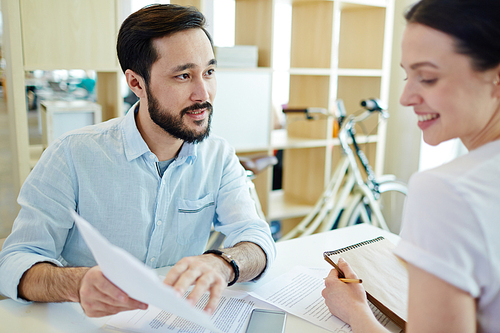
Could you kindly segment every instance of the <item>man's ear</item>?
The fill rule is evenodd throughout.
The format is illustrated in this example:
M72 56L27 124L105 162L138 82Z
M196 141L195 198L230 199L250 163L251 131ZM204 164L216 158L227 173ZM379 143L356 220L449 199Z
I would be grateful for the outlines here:
M125 74L126 80L129 87L139 99L144 98L146 98L147 94L146 93L146 86L143 77L133 71L129 69L128 68L125 72Z

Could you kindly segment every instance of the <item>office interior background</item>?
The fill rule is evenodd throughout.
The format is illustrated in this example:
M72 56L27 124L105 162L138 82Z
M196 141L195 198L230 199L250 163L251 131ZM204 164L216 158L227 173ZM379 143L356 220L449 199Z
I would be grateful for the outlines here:
M238 139L238 135L229 131L232 125L214 121L214 133L227 135L230 142L234 143L242 154L250 154L254 151L276 151L270 147L254 149L248 147L256 144L259 139L270 141L268 127L287 127L287 121L279 108L295 98L289 94L295 78L290 76L291 61L292 7L300 2L312 2L303 0L199 0L194 2L200 6L208 21L208 29L213 37L215 46L222 48L235 46L235 23L236 17L235 1L261 3L265 6L272 4L271 19L263 23L263 27L273 26L264 32L258 23L246 28L272 41L272 53L264 67L272 66L271 70L242 71L250 86L254 84L262 88L258 76L271 74L272 78L264 86L267 91L255 93L250 89L235 90L231 99L224 98L224 90L229 91L232 72L219 68L216 76L221 77L218 89L219 104L228 103L228 108L245 115L250 123L260 116L259 110L249 110L244 106L252 99L259 100L259 96L269 96L272 107L265 107L264 114L271 112L272 116L267 116L268 123L259 121L264 128L256 128L253 134L263 130L263 136L255 137L256 142L244 137ZM399 97L404 87L405 75L399 64L400 54L400 42L405 25L403 13L415 0L326 0L318 1L346 8L382 7L390 30L385 32L385 44L377 45L381 49L386 48L385 58L388 64L387 73L387 90L383 100L387 104L390 117L384 130L384 138L377 143L384 145L383 154L377 155L377 174L393 174L406 183L414 172L436 166L454 158L465 151L459 140L452 140L433 148L423 143L412 109L403 107L399 103ZM13 62L24 60L27 54L15 54L13 47L18 41L12 40L12 24L18 22L12 17L5 17L15 12L14 7L19 11L19 4L29 0L1 0L0 42L2 55L0 66L3 84L0 102L0 239L8 236L19 209L16 200L19 189L19 144L19 122L24 122L31 152L37 154L37 149L44 144L40 105L48 95L26 88L25 115L14 107L21 105L7 100L9 88L7 75L20 75L12 72ZM101 77L93 69L85 68L39 70L21 65L14 67L24 72L24 85L30 88L32 82L48 81L65 83L64 90L71 86L73 97L91 100L96 98L93 83L98 85ZM116 17L117 26L128 14L153 2L144 0L116 0L119 10L99 14ZM126 111L132 100L123 78L119 77L120 110ZM259 196L269 201L272 177L269 172L264 179L258 180ZM360 44L351 49L357 53L366 54L382 51ZM68 0L37 0L38 5L57 6ZM389 221L392 232L398 232L400 227L398 218L393 218ZM294 182L307 182L308 175L304 174L301 180L296 173ZM229 121L238 121L238 114L227 114ZM67 92L53 92L63 86L57 84L51 88L50 94ZM309 49L300 51L313 54L319 50ZM172 1L170 2L185 4L191 1ZM218 111L216 98L214 120ZM87 0L71 0L72 3ZM250 78L255 74L257 82ZM309 108L318 105L302 105ZM314 158L316 154L309 154L310 158ZM264 208L270 210L266 202ZM381 96L363 96L367 98ZM167 4L171 1L160 1ZM331 163L335 167L335 159ZM299 213L295 218L301 218Z

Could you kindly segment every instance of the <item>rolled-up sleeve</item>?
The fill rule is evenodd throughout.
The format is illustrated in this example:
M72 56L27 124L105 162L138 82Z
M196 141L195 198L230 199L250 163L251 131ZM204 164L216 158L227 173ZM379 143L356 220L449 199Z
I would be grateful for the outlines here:
M227 149L223 169L222 179L217 200L217 209L216 207L217 220L214 224L216 230L222 232L226 237L224 244L225 247L230 247L242 242L251 242L256 244L264 251L267 261L265 273L275 260L276 254L276 248L268 223L260 218L257 212L255 204L250 194L249 188L246 178L246 174L237 157L231 149Z
M13 225L12 232L6 240L0 255L0 294L22 302L17 293L19 281L27 270L37 263L42 262L49 262L62 267L62 263L58 260L63 249L69 229L73 227L73 223L67 208L75 208L75 198L71 173L67 164L66 153L61 143L57 142L50 146L30 174L22 187L18 200L21 210Z

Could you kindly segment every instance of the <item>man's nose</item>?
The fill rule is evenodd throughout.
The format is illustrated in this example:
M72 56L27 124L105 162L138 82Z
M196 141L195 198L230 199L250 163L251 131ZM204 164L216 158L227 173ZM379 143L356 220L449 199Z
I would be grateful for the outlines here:
M191 97L193 101L200 102L204 102L208 100L210 95L209 92L209 84L202 79L200 79L195 81Z

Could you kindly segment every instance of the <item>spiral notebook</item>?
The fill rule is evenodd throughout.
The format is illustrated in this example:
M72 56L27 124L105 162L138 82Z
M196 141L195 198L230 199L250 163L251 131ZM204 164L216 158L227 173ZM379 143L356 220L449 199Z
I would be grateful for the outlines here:
M338 270L340 277L344 277L342 272L337 265L338 259L341 257L347 261L362 281L367 294L368 300L382 312L404 330L407 319L408 293L408 275L406 267L403 261L398 258L393 252L395 245L383 237L379 237L374 239L369 240L336 250L332 251L324 252L324 258Z

